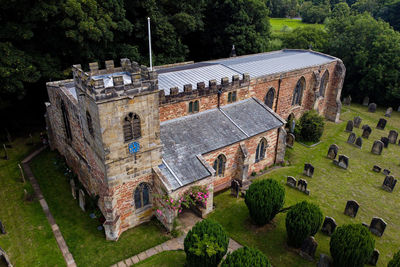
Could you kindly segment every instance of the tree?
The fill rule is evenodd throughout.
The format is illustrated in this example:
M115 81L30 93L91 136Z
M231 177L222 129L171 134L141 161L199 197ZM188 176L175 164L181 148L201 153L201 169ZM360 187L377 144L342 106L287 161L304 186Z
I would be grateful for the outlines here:
M310 26L303 27L299 27L288 33L282 36L283 43L283 47L288 48L307 49L311 46L313 50L319 51L323 51L327 44L328 39L328 35L324 29L314 27Z
M400 265L400 249L398 252L394 254L393 259L390 260L387 266L388 267L399 267Z
M334 19L342 19L347 17L350 16L350 8L347 4L346 2L342 2L335 5L332 11L331 16Z
M307 1L302 4L302 5L300 9L300 14L302 17L302 21L306 23L323 23L326 18L330 15L330 8L329 4L319 3L321 4L316 5L311 2Z
M370 231L365 227L360 224L349 224L338 227L333 234L330 241L330 250L335 266L352 267L362 267L370 258L373 252L374 248L375 242L371 235Z
M251 248L250 248L246 246L235 250L232 254L228 254L225 260L221 265L221 267L271 267L271 265L265 255L257 249Z
M295 129L295 133L296 137L297 138L302 141L311 142L318 142L320 139L323 133L324 127L324 118L318 114L315 110L309 110L311 111L306 111L301 117L299 121L298 125Z
M264 179L266 180L257 181L251 184L245 195L245 202L249 210L250 216L255 223L259 225L264 225L272 220L280 210L283 206L284 203L285 191L282 185L281 185L276 181L272 179Z
M400 31L400 15L399 17L400 11L400 1L396 1L392 3L388 3L382 7L379 11L377 15L377 17L382 19L389 23L396 31Z

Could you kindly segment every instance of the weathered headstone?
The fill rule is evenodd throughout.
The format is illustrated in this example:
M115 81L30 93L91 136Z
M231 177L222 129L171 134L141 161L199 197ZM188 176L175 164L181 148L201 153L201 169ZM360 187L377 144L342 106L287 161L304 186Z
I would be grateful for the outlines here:
M378 217L374 217L371 221L369 228L372 233L380 237L382 236L386 228L387 224L383 219Z
M358 137L355 142L355 146L361 149L362 148L363 140L361 137Z
M387 176L389 175L391 171L387 169L384 169L383 172L384 175Z
M374 113L376 111L377 107L378 106L374 103L370 103L368 107L368 112Z
M376 249L375 248L368 263L368 265L376 266L380 255L380 252Z
M365 97L364 97L362 105L367 106L368 106L369 102L369 97L367 96Z
M325 234L331 236L336 228L337 226L337 224L335 220L331 217L326 216L322 226L321 231Z
M389 139L386 137L381 137L381 140L384 145L384 148L387 148L389 144Z
M352 101L351 95L348 96L343 99L343 104L346 105L351 105L351 101Z
M343 155L339 155L339 156L338 160L333 160L334 164L344 169L347 169L349 165L349 158L347 156Z
M390 143L392 144L396 144L398 136L398 132L394 130L390 130L389 133L389 134L388 138Z
M381 171L381 167L377 165L374 165L373 167L373 171L376 172L380 173Z
M314 172L314 168L311 164L307 163L306 163L304 167L304 169L303 174L309 177L312 177Z
M313 261L318 244L313 236L310 236L304 240L300 248L300 250L299 254L304 258L308 260Z
M234 178L231 182L231 195L236 196L234 197L238 198L240 194L239 195L240 191L240 185L239 181L238 181L235 179Z
M355 218L359 209L359 204L354 200L349 200L346 205L344 213L345 214L351 217Z
M85 211L85 192L84 194L83 190L79 189L79 205L82 210Z
M70 179L71 192L74 199L76 199L76 188L75 183L73 179Z
M293 148L295 140L295 138L294 134L290 133L288 133L286 137L286 143L288 147Z
M382 118L380 118L376 127L377 129L384 130L387 123L387 120Z
M317 267L329 267L331 266L331 262L332 262L328 255L324 254L321 253L320 256L319 260L317 264Z
M354 143L356 139L356 134L354 133L350 133L349 137L348 138L347 143L351 144L355 144Z
M288 176L287 179L287 185L293 188L296 188L297 182L297 181L294 177L290 176Z
M391 117L392 111L393 113L393 109L394 108L390 107L386 110L385 117Z
M354 124L352 120L349 120L347 123L345 131L348 132L352 132L353 130Z
M338 153L339 147L335 144L333 144L329 147L327 157L330 159L334 160L336 157Z
M365 125L364 124L363 129L362 137L368 139L372 131L371 127L369 125Z
M376 141L374 141L371 151L373 153L379 155L381 155L384 145L384 143L382 141L378 140Z
M0 233L2 234L6 234L5 228L2 222L0 220Z
M354 127L359 128L361 124L362 120L361 117L357 116L355 117L354 117L353 121Z
M308 183L307 182L306 180L302 179L300 179L297 184L297 189L302 192L308 195L309 195L310 192L309 191L307 188Z
M14 265L12 265L6 252L0 247L0 266L14 267L12 266Z
M382 185L382 188L387 191L389 192L393 192L393 190L397 182L397 178L396 180L393 176L389 175L387 176L386 176Z
M290 132L293 133L294 133L295 128L296 124L296 121L293 119L290 126Z

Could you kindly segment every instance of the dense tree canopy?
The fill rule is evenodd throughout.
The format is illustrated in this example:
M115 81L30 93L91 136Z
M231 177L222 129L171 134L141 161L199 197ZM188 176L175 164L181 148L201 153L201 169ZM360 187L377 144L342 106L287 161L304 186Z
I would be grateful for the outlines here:
M304 27L299 27L288 33L283 35L282 39L283 43L283 47L288 48L307 49L311 48L317 51L323 51L327 44L328 34L324 29L308 26Z

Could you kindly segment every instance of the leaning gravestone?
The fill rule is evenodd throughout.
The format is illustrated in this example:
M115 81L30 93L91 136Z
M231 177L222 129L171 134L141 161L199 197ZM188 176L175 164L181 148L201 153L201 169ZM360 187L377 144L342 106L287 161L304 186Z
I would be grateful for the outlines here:
M384 130L387 123L387 120L382 118L380 118L376 127L377 129Z
M84 194L83 190L80 189L79 192L79 205L82 210L85 211L85 192Z
M351 144L355 144L354 143L356 139L356 134L354 133L350 133L349 137L348 138L347 143Z
M76 199L76 188L75 183L73 179L70 179L71 192L74 199Z
M361 137L358 137L355 142L355 146L361 149L362 147L363 141Z
M393 108L390 107L386 110L385 117L391 117L392 111L393 113Z
M293 148L295 140L295 138L294 134L290 133L288 133L286 137L286 143L288 147Z
M347 123L345 131L348 132L352 132L353 130L354 124L352 120L349 120Z
M354 117L353 121L354 127L359 128L361 124L362 120L361 117L357 116L355 117Z
M373 166L373 171L379 173L380 173L382 168L380 166L376 165Z
M325 234L331 236L335 230L337 226L337 224L335 220L331 217L326 216L322 226L321 231Z
M0 220L0 233L2 234L6 234L5 228L2 222Z
M374 103L370 103L368 107L368 112L374 113L376 111L377 107L378 106Z
M375 248L368 263L368 265L376 266L378 260L380 255L380 252L376 249Z
M6 252L0 247L0 266L14 267L12 266L14 265L12 265Z
M345 214L351 217L355 218L359 209L359 204L354 200L349 200L346 205L344 213Z
M384 148L387 148L389 144L389 139L386 137L381 137L381 141L383 142L384 146Z
M308 183L307 182L306 180L302 179L300 179L297 184L297 189L302 192L308 195L309 195L310 192L309 191L307 188Z
M293 188L296 188L297 182L297 181L294 177L290 176L288 176L287 179L287 185Z
M349 165L349 158L347 156L343 155L339 155L339 156L338 160L333 160L334 164L344 169L347 169Z
M363 129L362 137L368 139L372 131L371 127L369 125L365 125L364 124Z
M393 192L393 190L397 182L397 178L396 180L393 176L389 175L387 176L386 176L382 185L382 188L387 191L389 192Z
M382 236L386 228L387 224L382 218L374 217L371 221L369 228L372 233L380 237Z
M361 105L368 106L369 102L369 98L368 96L364 97L363 102L363 104Z
M384 148L384 143L382 141L378 140L376 141L374 141L371 151L371 152L375 154L380 155L382 154L383 146Z
M338 153L339 147L335 144L333 144L329 147L327 157L332 160L334 160L336 157Z
M309 177L312 177L314 172L314 168L311 164L307 163L306 163L304 167L304 169L303 174Z
M384 169L383 172L384 175L387 176L389 175L391 171L387 169Z
M313 261L318 244L313 236L310 236L304 240L300 248L300 250L299 255L308 260Z
M390 143L392 144L396 144L398 136L398 132L394 130L390 130L388 138Z

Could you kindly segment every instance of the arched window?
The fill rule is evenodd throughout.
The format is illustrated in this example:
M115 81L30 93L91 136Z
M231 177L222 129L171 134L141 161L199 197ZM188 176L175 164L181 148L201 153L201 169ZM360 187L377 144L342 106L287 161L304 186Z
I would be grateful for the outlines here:
M140 183L135 190L134 195L135 208L138 209L142 208L150 204L150 188L148 184L146 183Z
M234 92L229 92L228 95L228 103L236 102L237 96L237 95L236 91L232 91Z
M320 96L324 97L325 95L326 88L329 80L329 72L326 70L324 74L321 79L319 93Z
M124 139L125 141L129 141L141 137L141 130L140 119L138 115L133 113L129 113L125 118L123 122L123 129Z
M225 166L226 160L225 156L221 154L217 158L214 162L214 163L213 167L216 172L216 175L221 177L224 176Z
M267 141L263 138L258 145L256 150L256 154L255 161L257 162L264 159L265 158L265 154L267 146Z
M302 78L300 78L296 85L293 96L292 105L301 105L301 102L303 93L305 86L305 80L303 76Z
M194 113L199 111L199 101L197 100L195 101L190 101L189 103L188 112L190 113Z
M87 111L86 113L86 117L88 130L92 137L93 135L94 137L94 132L92 120L90 113Z
M71 141L72 139L72 134L70 126L69 115L68 117L68 112L65 106L64 101L61 100L61 110L63 119L64 127L66 134L67 139Z
M268 107L272 109L273 107L274 100L275 96L275 90L274 88L270 88L265 98L265 103Z

